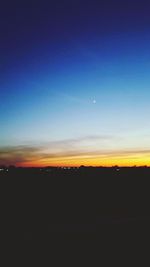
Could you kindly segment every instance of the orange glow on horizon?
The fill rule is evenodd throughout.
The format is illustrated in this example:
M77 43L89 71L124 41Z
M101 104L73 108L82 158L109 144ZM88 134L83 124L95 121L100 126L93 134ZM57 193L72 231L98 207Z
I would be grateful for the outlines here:
M115 165L124 167L131 166L150 166L150 158L146 155L142 157L137 157L137 154L134 158L132 154L132 157L128 156L122 158L116 157L107 157L102 159L102 158L95 157L91 158L82 157L76 158L77 157L59 158L39 160L36 161L36 160L28 162L24 162L17 164L16 165L16 166L29 167L44 167L48 166L61 167L67 167L65 166L72 167L78 167L82 165L87 166L94 166L92 167L101 166L108 167L115 166Z

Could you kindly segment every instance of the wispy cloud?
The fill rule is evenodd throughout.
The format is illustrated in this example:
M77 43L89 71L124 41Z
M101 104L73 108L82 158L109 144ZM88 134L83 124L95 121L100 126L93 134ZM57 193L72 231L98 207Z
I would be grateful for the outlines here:
M65 93L57 93L57 96L63 100L71 103L79 104L83 105L81 104L85 105L91 102L92 104L92 98L91 100L87 98L79 97L79 96L74 94L73 96L73 94Z
M4 164L8 165L12 164L19 165L44 165L42 164L50 165L54 163L59 165L59 161L60 162L65 165L70 159L71 162L75 161L76 163L82 160L88 160L88 162L95 160L100 163L108 160L111 161L113 165L113 160L131 160L132 162L141 159L150 157L150 149L123 149L125 148L117 149L110 149L109 146L102 146L96 144L106 143L116 139L116 137L107 135L93 135L87 136L79 138L64 140L60 140L47 143L39 145L23 145L4 147L0 147L0 164ZM91 142L92 145L90 146L87 145ZM95 145L93 148L93 144Z

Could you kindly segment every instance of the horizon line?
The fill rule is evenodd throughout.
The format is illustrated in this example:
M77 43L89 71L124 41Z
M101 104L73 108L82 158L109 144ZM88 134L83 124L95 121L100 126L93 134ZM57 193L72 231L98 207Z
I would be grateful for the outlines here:
M150 168L150 165L131 165L133 166L126 165L122 166L124 165L119 165L105 166L104 165L94 166L90 165L86 166L88 165L72 166L65 165L63 166L58 166L60 165L56 166L52 165L42 166L22 166L8 165L10 166L5 165L1 165L0 168L42 168L40 169L49 168L139 168L143 167L143 168L147 167L145 168Z

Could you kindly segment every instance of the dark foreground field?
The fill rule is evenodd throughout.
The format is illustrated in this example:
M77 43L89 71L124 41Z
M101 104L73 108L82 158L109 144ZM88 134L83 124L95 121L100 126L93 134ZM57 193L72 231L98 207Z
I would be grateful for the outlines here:
M22 241L30 244L35 241L48 242L53 239L57 244L57 240L61 238L77 238L79 237L83 239L87 238L103 240L103 246L108 245L108 237L112 242L117 239L119 243L122 238L130 238L130 244L141 236L145 237L149 235L150 221L150 168L85 168L83 167L78 169L57 169L53 168L41 169L33 169L11 168L0 172L0 187L2 200L1 219L2 223L1 230L1 234L6 242Z

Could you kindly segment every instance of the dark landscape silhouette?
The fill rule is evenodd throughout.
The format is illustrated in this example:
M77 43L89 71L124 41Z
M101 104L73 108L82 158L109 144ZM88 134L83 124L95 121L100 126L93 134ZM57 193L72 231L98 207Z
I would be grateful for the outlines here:
M150 221L150 210L149 206L150 200L149 188L150 168L145 166L141 167L89 167L65 167L25 168L10 166L11 167L0 166L0 173L1 192L3 204L2 218L3 226L3 235L6 240L22 240L30 242L37 240L41 240L45 241L55 237L55 239L59 236L94 236L100 233L101 237L107 234L113 229L119 229L126 234L127 229L131 229L135 231L136 227L141 227L147 231Z

